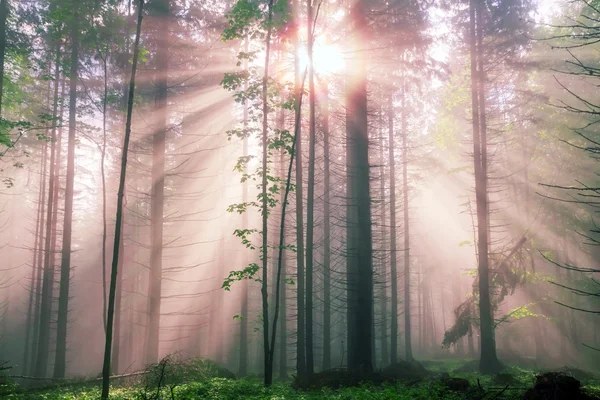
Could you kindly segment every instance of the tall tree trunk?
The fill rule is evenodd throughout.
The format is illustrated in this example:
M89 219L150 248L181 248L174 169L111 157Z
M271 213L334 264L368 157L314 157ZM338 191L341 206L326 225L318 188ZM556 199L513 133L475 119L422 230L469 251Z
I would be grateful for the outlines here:
M4 71L4 67L6 47L6 23L9 11L8 4L8 0L0 0L0 117L2 117L2 111L3 89Z
M75 169L75 136L76 132L78 67L79 53L78 3L73 1L73 22L71 34L71 57L70 76L69 125L66 184L65 197L64 226L63 239L61 255L61 266L58 310L56 354L54 370L54 378L61 378L65 376L67 340L68 309L71 265L72 222L73 214L74 179Z
M248 280L241 280L241 312L240 331L239 370L239 375L242 377L247 375L248 361L248 303L249 299L248 294ZM243 147L243 156L246 160L248 156L248 140L247 136L248 122L249 117L248 112L248 104L244 101L243 108L243 126L244 130ZM244 205L248 202L248 183L246 179L242 185L242 201ZM242 225L243 229L249 229L248 217L248 213L242 213ZM244 52L248 53L249 42L247 34L244 41ZM244 265L248 265L248 253L246 249L244 251ZM244 70L247 71L248 67L248 61L244 58ZM248 91L248 84L245 80L244 87L244 91ZM247 173L247 168L244 164L244 172Z
M107 324L102 375L102 391L101 396L102 400L107 400L109 396L109 381L111 358L111 349L113 337L113 322L119 261L119 254L121 249L123 209L129 141L130 141L132 116L134 99L135 79L137 69L139 45L143 13L144 0L139 0L136 34L133 53L133 62L130 79L127 112L127 119L122 154L119 186L117 198L117 208L115 224L115 230L109 294L107 316Z
M280 331L279 336L279 374L280 380L284 380L288 379L287 362L287 286L286 279L287 275L286 266L286 253L281 251L281 261L278 260L280 266L280 272L278 267L278 272L281 276L282 280L279 285L280 291L279 301L281 306L281 312L279 328ZM280 161L281 169L281 179L286 180L285 171L285 161L284 152L282 152ZM285 231L280 232L281 242L280 246L285 246ZM281 194L280 205L287 201L284 193ZM282 219L286 219L286 217L282 210ZM282 109L282 116L284 115Z
M149 285L149 315L148 336L146 354L146 363L157 363L159 356L159 343L162 283L163 239L164 207L164 197L165 147L168 113L167 108L168 86L169 30L170 0L160 0L156 6L159 28L155 34L158 48L156 58L157 89L155 97L155 106L158 117L157 124L152 140L152 155L151 238L150 280Z
M387 335L388 318L387 301L387 265L385 257L387 250L386 210L385 179L384 131L383 112L383 108L380 104L379 115L379 147L380 151L379 155L380 169L380 191L381 213L380 226L381 224L381 241L380 245L381 251L379 256L380 260L380 273L382 282L380 298L381 308L380 340L381 342L381 366L383 367L389 364L389 353Z
M313 288L314 240L314 197L315 175L315 150L316 122L315 111L316 101L314 79L313 56L313 44L314 40L312 23L313 19L313 13L312 0L307 0L307 46L309 63L308 68L309 92L309 156L307 194L307 220L306 243L306 371L310 376L314 371L313 316Z
M368 145L366 58L365 60L366 32L366 8L364 0L357 0L352 6L350 12L350 20L354 34L353 38L352 49L357 56L355 63L349 71L346 106L347 160L348 175L347 194L348 205L347 210L348 235L347 239L348 275L347 289L348 295L348 368L372 371L372 329L373 317L372 313L373 291L372 234L371 218Z
M106 256L107 228L106 195L105 156L106 158L107 136L107 116L108 94L108 70L107 66L108 62L108 50L104 57L103 62L104 82L102 127L103 133L100 166L102 186L102 227L101 262L103 301L103 305L102 309L103 313L103 323L104 329L106 332L106 309L107 305L106 274Z
M479 290L479 304L481 335L480 345L481 349L480 370L483 373L495 373L501 368L497 358L493 330L493 321L489 283L488 246L488 234L487 230L488 222L487 185L487 158L485 88L485 73L483 69L482 35L483 30L481 17L481 4L475 0L470 0L470 30L471 74L473 120L474 163L475 167L475 186L477 210L478 246L478 252L479 264L478 268Z
M324 185L323 201L324 205L324 218L323 222L324 228L324 245L323 276L323 339L324 343L323 350L323 370L329 370L331 367L331 237L330 184L330 143L329 120L329 103L328 84L325 80L323 84L324 88L323 98L321 103L322 111L323 135L324 157Z
M54 275L54 249L52 246L52 240L54 209L55 196L54 196L56 177L55 171L56 149L57 122L55 121L52 128L51 138L52 142L51 146L50 165L48 191L48 205L46 219L44 250L44 258L43 267L46 275L45 278L48 278L48 295L49 301L47 309L41 311L51 313L52 290ZM56 48L56 57L54 79L54 94L52 116L56 119L58 110L60 67L60 42Z
M41 209L39 231L40 238L38 244L37 258L38 270L38 279L36 291L36 306L39 305L36 309L37 314L35 320L38 337L36 352L35 371L35 375L41 377L45 377L47 372L47 367L49 356L50 324L50 318L52 303L51 290L53 283L53 277L43 263L45 246L44 233L44 228L46 197L45 198L46 186L47 156L48 145L44 142L43 151L43 164L41 181ZM50 106L50 85L48 88L48 109ZM50 57L48 61L50 66ZM48 129L45 134L48 135ZM41 296L40 293L40 285L41 287Z
M394 130L394 117L393 98L391 93L388 99L388 123L389 145L388 143L390 178L390 264L391 296L391 306L390 357L390 361L392 365L397 363L398 339L398 294L397 255L396 207L396 189L395 158L394 149L395 145Z
M296 230L297 240L296 245L297 267L297 319L296 368L298 377L306 374L305 328L305 294L304 269L305 265L304 226L303 197L303 177L302 154L302 137L301 120L294 123L297 127L296 148L296 172L295 176L296 184ZM293 7L294 29L296 29L294 36L295 78L295 89L296 109L298 109L301 95L301 60L299 52L300 46L299 30L300 24L300 0L293 0ZM296 113L296 118L301 118L301 114Z
M268 214L269 214L267 194L268 176L268 114L269 110L268 99L268 92L269 66L271 46L273 3L274 0L269 0L268 7L267 27L264 72L262 83L262 135L261 139L262 151L262 174L261 192L262 240L261 251L262 271L261 294L262 299L263 327L263 345L264 367L264 385L269 387L272 383L273 367L273 355L270 349L269 338L269 319L268 296ZM276 321L274 321L274 329L276 326Z
M402 89L402 120L401 124L402 132L402 157L403 191L403 217L404 239L404 307L405 329L405 354L407 362L413 360L411 336L411 312L410 289L410 251L409 228L409 205L408 188L407 167L408 169L407 121L406 86L405 79L403 76Z

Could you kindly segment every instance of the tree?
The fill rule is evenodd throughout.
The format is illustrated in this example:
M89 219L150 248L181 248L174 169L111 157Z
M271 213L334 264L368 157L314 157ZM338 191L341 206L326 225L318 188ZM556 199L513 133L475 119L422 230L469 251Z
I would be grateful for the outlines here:
M134 99L135 83L139 53L139 46L143 14L144 0L139 0L138 5L137 25L136 34L133 51L133 59L129 86L126 127L123 145L120 175L119 186L117 198L117 207L113 253L107 315L107 324L102 375L102 390L101 399L105 400L109 398L109 381L113 335L113 326L115 307L115 300L119 260L119 255L121 248L121 231L123 223L123 204L124 198L127 167L127 160L131 130ZM120 339L116 336L116 340Z
M80 3L74 2L70 4L72 8L72 16L70 37L71 41L71 53L69 77L70 81L69 92L69 117L67 163L64 222L63 231L63 240L61 254L60 285L58 307L56 354L54 373L54 378L61 378L65 376L66 362L68 313L71 266L71 252L73 207L75 162L75 150L77 115L77 89L79 62L79 52L80 28L79 21L80 15L79 11ZM38 375L43 376L42 369L40 369ZM45 340L50 340L46 335Z
M348 83L346 95L347 175L347 303L348 343L348 368L372 371L372 358L373 284L373 274L369 171L368 141L366 61L365 47L367 42L366 3L360 0L353 4L349 15L352 32L354 33L351 47L356 57L356 63L348 72Z

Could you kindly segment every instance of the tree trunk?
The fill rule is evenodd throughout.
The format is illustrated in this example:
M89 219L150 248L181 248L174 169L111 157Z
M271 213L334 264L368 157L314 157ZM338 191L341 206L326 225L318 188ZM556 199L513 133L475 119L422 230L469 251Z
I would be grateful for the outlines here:
M352 46L357 58L353 67L349 69L346 106L347 160L348 175L347 194L348 205L347 210L348 235L347 239L348 275L347 289L348 295L348 368L359 369L368 372L372 371L372 327L373 319L372 310L373 294L372 235L371 219L368 144L366 61L364 49L366 45L366 13L364 1L358 0L351 6L350 19L354 34Z
M404 255L404 306L405 328L405 343L406 361L413 361L411 337L411 313L410 309L411 305L410 298L410 252L409 229L409 210L408 187L407 166L408 168L408 153L407 136L408 134L406 108L407 110L406 99L406 85L403 77L402 88L402 157L403 179L403 201Z
M381 314L380 334L381 348L381 368L389 364L389 353L387 335L388 318L387 301L387 265L385 257L387 250L386 209L385 180L385 166L383 122L383 109L380 104L379 115L379 129L380 133L379 142L380 155L379 153L380 167L380 191L381 213L381 234L380 270L381 279L382 281L380 298L381 308L380 312Z
M394 118L393 97L390 93L388 100L388 123L389 145L388 143L390 178L390 252L391 306L390 356L390 361L392 365L397 363L398 339L398 294L397 255L396 207L396 186L395 163L394 145L395 141L394 136Z
M241 317L240 326L239 374L241 378L247 375L248 359L248 303L249 299L248 294L248 280L241 280ZM245 160L248 156L248 140L247 136L248 122L249 117L248 112L248 104L244 101L243 108L243 126L244 130L243 149L243 156ZM247 180L242 183L242 203L245 204L248 202L248 184ZM242 213L242 229L249 229L248 217L248 213ZM246 35L244 42L244 52L248 53L249 47L249 41ZM246 248L244 251L244 265L248 265L248 253ZM248 61L244 58L244 70L247 71L248 67ZM245 80L244 87L244 92L248 91L248 84ZM244 164L244 173L247 173L247 168Z
M57 122L55 121L52 128L51 138L52 142L51 146L50 165L48 192L48 205L46 219L46 228L44 248L44 257L43 268L45 272L45 278L49 278L47 290L49 302L46 308L41 311L51 313L52 290L54 275L54 249L52 246L52 238L54 211L54 203L56 199L54 195L56 178L57 178L55 171L56 149ZM54 94L52 114L55 119L58 115L59 82L60 74L60 42L56 49L56 55L54 81Z
M329 120L329 106L328 83L323 83L324 89L323 98L321 103L322 109L323 129L324 163L324 191L323 195L324 209L324 218L323 222L324 228L324 238L323 283L323 338L324 342L323 351L323 370L329 370L331 367L331 233L330 188L331 184L330 179L330 143Z
M122 152L122 156L119 186L117 198L117 208L115 224L115 230L109 294L107 316L107 324L102 375L102 391L101 396L102 400L107 400L109 396L109 381L111 358L111 349L113 337L113 323L119 260L119 254L121 249L123 209L129 141L130 141L132 116L134 99L135 81L138 59L138 53L143 13L144 0L139 0L136 34L133 53L133 62L129 87L126 128Z
M61 378L65 377L67 340L68 309L71 265L72 221L73 213L74 178L75 170L75 136L76 132L78 67L79 53L79 32L77 4L73 3L73 23L71 35L71 49L69 117L69 126L65 202L63 239L61 255L61 266L58 310L56 354L54 370L54 378Z
M263 329L264 381L264 386L270 386L272 383L273 367L273 355L271 354L269 342L269 320L268 297L268 215L269 213L267 195L268 175L268 113L269 109L268 100L268 93L269 65L271 45L272 26L273 0L269 0L268 7L268 11L264 75L262 81L262 135L261 139L262 149L262 182L261 186L262 194L261 198L262 236L261 254L262 268L261 297L262 297Z
M313 317L313 273L314 253L313 249L314 245L314 197L315 175L315 160L316 122L315 111L316 101L314 79L313 56L313 28L312 26L313 14L312 0L307 0L307 43L308 57L309 103L309 150L307 210L306 253L306 371L309 375L314 372Z
M480 344L481 350L480 369L481 373L493 373L501 369L496 353L493 330L493 318L492 314L489 281L488 248L488 234L487 230L488 222L487 185L487 157L485 91L485 73L483 69L483 65L481 5L470 0L470 28L471 72L473 119L473 131L476 199L477 209L478 249L479 267L478 265L479 293L480 299L479 303L481 334L481 340Z
M42 175L40 179L41 185L41 193L40 198L42 202L39 224L39 239L37 252L38 276L36 295L36 316L35 320L38 337L36 353L35 371L35 375L39 377L46 377L47 369L49 355L50 327L50 318L52 303L52 293L53 277L43 263L45 246L44 233L44 226L46 198L45 196L46 188L47 154L48 146L45 142L43 148ZM50 101L50 87L49 85L48 96L48 108ZM40 284L41 286L41 299L40 296ZM46 130L46 136L49 131Z
M297 341L296 368L298 377L306 374L305 328L304 273L304 250L305 252L304 239L303 190L302 141L301 121L296 121L297 130L296 145L296 172L295 176L296 180L296 229L297 241L296 246L297 268ZM301 80L301 59L299 53L300 46L299 29L300 7L300 0L293 0L293 15L294 21L293 25L296 30L294 37L295 77L295 88L296 110L299 106ZM296 118L301 118L300 114L296 113Z
M152 161L151 220L151 249L149 291L149 313L148 336L146 352L146 363L157 363L159 358L160 327L163 249L164 197L165 146L167 126L168 68L169 49L168 34L169 30L170 0L161 0L157 6L160 29L155 32L158 47L156 58L156 71L157 89L155 97L155 107L158 117L158 124L152 138Z

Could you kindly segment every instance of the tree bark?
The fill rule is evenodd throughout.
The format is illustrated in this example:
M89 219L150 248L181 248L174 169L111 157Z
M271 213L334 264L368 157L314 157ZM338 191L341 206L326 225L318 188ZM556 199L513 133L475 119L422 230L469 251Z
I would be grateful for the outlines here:
M481 11L481 4L475 0L470 0L470 37L473 128L476 205L477 203L478 253L479 263L478 267L479 289L479 303L481 338L480 345L481 349L480 368L481 373L494 373L500 369L500 364L497 358L493 330L493 321L489 283L488 246L488 220L489 216L487 200L487 155L486 124L485 89L485 72L483 68L483 32L483 26Z
M109 381L111 358L111 349L113 337L113 321L115 306L115 295L117 283L119 260L119 254L121 249L123 209L129 143L131 134L131 127L134 97L135 83L135 79L137 68L139 43L141 34L144 0L139 0L136 34L134 46L133 62L129 87L126 128L122 153L119 187L117 198L117 208L115 224L115 230L109 294L107 316L107 325L105 341L105 346L102 376L102 391L101 396L102 400L107 400L109 396Z
M393 98L391 93L388 98L388 132L389 136L388 153L388 160L390 172L390 264L391 296L391 320L390 343L390 361L392 365L397 363L398 339L398 297L397 252L396 208L396 182L394 145L395 141L394 136L394 117Z
M410 251L409 228L409 209L408 186L407 169L408 165L407 124L406 86L405 79L403 76L402 89L402 121L401 125L402 131L402 163L403 185L403 217L404 239L404 306L405 328L405 353L406 361L413 361L411 334L411 308L410 291Z
M323 195L324 209L324 218L323 222L324 228L324 237L323 284L323 338L324 342L323 351L323 370L329 370L331 367L331 237L330 184L330 143L329 120L329 105L328 84L325 80L323 84L324 90L322 101L321 101L323 125L324 166L324 191Z
M357 0L352 6L350 12L350 20L354 34L351 46L353 51L357 56L355 63L348 73L346 108L347 160L348 175L347 192L347 221L348 225L347 252L348 334L348 367L369 372L373 370L372 355L372 329L373 317L372 313L373 291L372 236L370 197L368 142L366 64L365 54L366 38L366 8L364 0Z
M69 117L66 189L65 194L64 229L61 256L61 265L59 299L58 308L56 353L54 372L54 378L61 378L65 377L66 359L69 292L70 284L71 260L72 226L75 165L75 141L77 112L76 108L77 104L78 65L79 55L79 35L78 12L78 3L73 2L73 22L71 34L71 49Z
M309 95L309 155L307 193L307 220L306 243L306 373L310 375L314 372L313 315L313 288L314 240L314 197L315 175L315 150L316 122L315 111L316 101L314 79L313 56L313 44L314 40L312 23L313 19L313 13L312 0L307 0L307 36Z
M239 375L242 377L247 375L248 359L248 300L248 287L249 285L248 280L241 280L241 311L240 332L239 371ZM243 156L246 160L248 156L248 140L247 136L248 122L249 117L248 112L248 104L244 101L243 108L243 126L244 130L243 149ZM242 183L242 203L245 204L248 202L248 184L247 180ZM248 213L242 213L242 229L249 229L248 217ZM249 42L247 34L244 41L244 52L248 53ZM246 248L244 251L244 265L248 265L248 253ZM248 71L248 61L244 58L244 70ZM244 92L248 91L248 84L245 80L244 87ZM247 168L245 164L243 172L247 173Z
M301 122L296 121L297 131L295 160L296 158L296 171L295 175L296 181L296 228L297 284L297 319L296 368L298 376L304 376L306 372L305 327L305 303L304 292L305 288L304 275L305 260L304 231L303 194L302 139L302 135ZM296 30L294 37L295 71L295 89L296 109L299 109L299 101L301 94L301 59L299 53L300 46L299 29L300 7L300 0L293 0L293 15L294 21L293 25ZM296 118L301 118L301 114L296 113Z

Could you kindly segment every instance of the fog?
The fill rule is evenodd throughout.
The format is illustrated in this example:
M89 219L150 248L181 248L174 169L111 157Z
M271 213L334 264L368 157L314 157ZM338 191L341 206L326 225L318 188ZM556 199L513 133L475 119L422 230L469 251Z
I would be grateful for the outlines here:
M171 354L209 358L239 375L265 375L265 309L273 334L273 315L277 312L273 372L277 378L340 367L357 367L370 352L369 369L380 370L401 359L480 359L492 368L497 361L550 369L571 366L600 373L599 268L597 213L598 147L597 39L584 37L572 21L594 25L585 15L599 15L594 2L530 2L487 2L477 14L477 34L469 28L469 2L371 2L361 11L369 22L353 21L355 2L325 1L313 5L314 46L307 46L306 4L293 2L289 8L299 24L276 9L273 33L255 21L235 32L235 1L148 1L141 29L141 50L135 86L116 287L111 374L130 374ZM115 239L115 220L137 2L118 1L100 6L80 4L79 39L66 35L73 21L54 16L47 10L63 10L67 1L37 1L9 1L2 121L29 121L25 127L3 124L0 149L0 359L12 367L10 375L35 378L95 376L101 372L105 353L106 317ZM488 317L481 316L480 277L486 264ZM71 69L73 40L79 40L76 72ZM35 15L45 35L34 35ZM288 182L289 196L285 215L281 214ZM66 307L66 325L61 323L61 303ZM264 18L267 3L260 1L259 14ZM268 174L268 190L262 186L262 172ZM70 246L64 247L68 220ZM64 374L60 372L61 356L66 357ZM279 298L276 290L280 264Z

